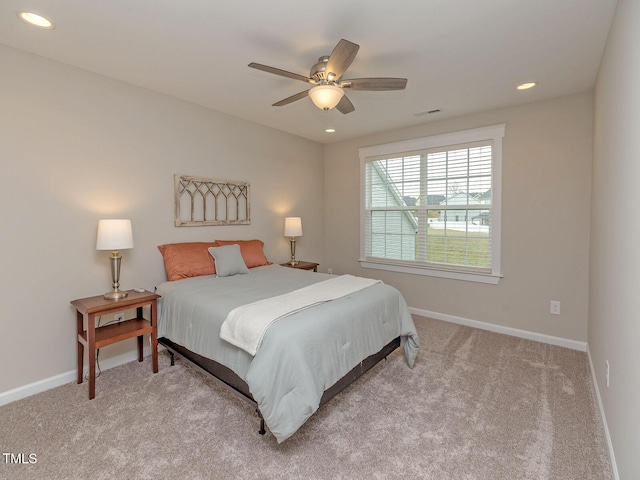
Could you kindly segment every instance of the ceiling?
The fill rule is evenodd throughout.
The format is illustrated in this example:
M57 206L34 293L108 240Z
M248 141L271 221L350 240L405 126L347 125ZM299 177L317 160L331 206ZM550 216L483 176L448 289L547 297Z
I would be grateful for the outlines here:
M587 91L593 87L617 0L370 0L362 1L324 0L316 3L297 0L255 0L233 1L191 0L1 0L0 5L0 43L323 143L329 143L460 115ZM254 61L306 76L320 55L328 55L341 37L360 45L359 53L343 78L380 77L407 77L407 90L385 92L347 91L356 110L344 116L336 110L322 112L307 98L279 108L271 104L308 88L308 84L246 67ZM36 29L22 22L15 13L24 9L47 17L56 24L53 30ZM536 88L517 92L516 85L529 81L540 82ZM333 134L324 133L329 126L337 130ZM440 113L425 113L440 108Z

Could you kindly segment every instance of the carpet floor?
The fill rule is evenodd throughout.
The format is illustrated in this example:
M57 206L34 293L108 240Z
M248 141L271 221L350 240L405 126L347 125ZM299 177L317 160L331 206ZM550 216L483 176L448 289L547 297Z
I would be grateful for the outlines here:
M102 372L96 383L96 399L88 401L88 385L71 383L0 407L0 478L5 479L313 479L540 479L612 479L586 353L420 317L414 317L421 344L415 369L409 369L399 349L323 407L292 437L279 446L272 435L258 435L259 421L251 407L178 359L173 368L166 353L160 354L160 371L153 376L149 360L133 362ZM6 453L23 454L24 463L7 461Z

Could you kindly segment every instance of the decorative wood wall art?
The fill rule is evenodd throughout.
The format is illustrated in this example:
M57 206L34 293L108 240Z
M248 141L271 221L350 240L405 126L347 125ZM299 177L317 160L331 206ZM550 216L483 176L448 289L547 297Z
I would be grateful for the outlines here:
M175 226L244 225L250 224L250 186L249 182L205 178L175 174L174 179L175 203Z

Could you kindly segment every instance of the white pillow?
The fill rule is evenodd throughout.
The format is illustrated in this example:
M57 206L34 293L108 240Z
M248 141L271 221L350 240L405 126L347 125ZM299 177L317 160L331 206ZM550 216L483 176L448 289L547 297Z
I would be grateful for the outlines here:
M209 252L214 259L216 268L217 277L223 277L249 273L249 270L246 265L241 254L240 246L237 244L208 248Z

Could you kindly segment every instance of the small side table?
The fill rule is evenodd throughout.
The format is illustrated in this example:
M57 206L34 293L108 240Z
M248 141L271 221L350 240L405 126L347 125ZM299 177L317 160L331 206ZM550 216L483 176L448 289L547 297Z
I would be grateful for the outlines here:
M290 263L285 263L279 264L282 266L292 268L312 271L317 272L318 263L302 261L297 261L299 262L295 265L291 265Z
M89 365L89 399L95 398L95 384L96 350L129 338L138 337L138 361L143 362L143 334L151 334L151 340L153 373L158 373L157 334L157 300L161 296L147 291L141 292L130 290L127 297L117 300L105 299L103 295L74 300L70 303L77 309L77 361L78 371L77 384L83 383L83 369L84 347L88 347ZM112 314L136 308L136 318L130 319L96 328L95 319L100 316ZM143 306L150 306L150 321L143 317ZM87 327L86 332L83 325L86 320Z

